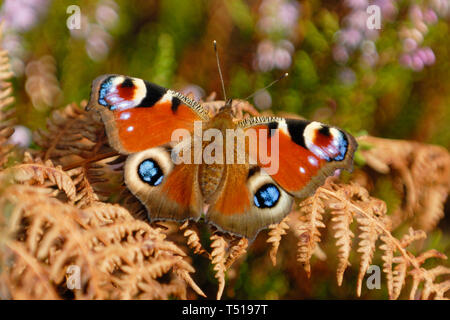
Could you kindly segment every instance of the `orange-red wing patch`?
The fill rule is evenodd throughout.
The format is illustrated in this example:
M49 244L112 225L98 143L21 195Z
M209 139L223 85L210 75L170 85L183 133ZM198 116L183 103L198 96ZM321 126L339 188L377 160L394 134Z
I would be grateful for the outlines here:
M194 120L200 120L198 115L190 108L184 104L180 104L175 110L172 110L172 102L158 103L150 107L140 107L132 108L120 111L114 111L114 117L120 142L124 149L131 153L162 145L171 141L173 131L177 129L186 129L192 132L194 127Z
M194 205L198 203L200 195L196 190L193 185L197 179L195 175L198 173L197 169L198 165L192 164L183 164L175 167L174 169L166 179L166 180L162 186L162 191L166 194L168 198L176 203L183 208L194 207Z
M268 164L264 164L264 161L261 161L261 149L265 147L261 140L263 136L259 135L261 129L267 130L267 126L263 125L253 127L258 133L258 165L262 168L276 168L275 172L269 172L273 179L284 189L288 192L294 193L299 191L305 187L310 182L312 177L316 175L321 167L326 164L325 160L319 158L308 150L297 144L286 134L280 130L276 130L275 135L267 138L267 151L268 156L272 161ZM272 148L278 148L278 154L274 153L272 158ZM278 138L278 147L277 146L277 136Z
M329 133L328 135L326 134L321 133L320 130L316 130L315 133L315 135L313 139L313 143L318 146L324 148L330 146L333 139L333 138Z
M136 86L132 83L128 85L125 83L123 83L117 86L118 95L119 95L121 99L130 101L134 99L135 92L136 90Z

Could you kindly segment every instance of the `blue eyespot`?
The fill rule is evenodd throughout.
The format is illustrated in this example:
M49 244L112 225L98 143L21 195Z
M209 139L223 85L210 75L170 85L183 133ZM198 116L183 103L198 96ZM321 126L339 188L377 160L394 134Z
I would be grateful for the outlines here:
M145 182L151 185L151 186L155 186L159 185L162 181L164 176L162 171L160 167L157 163L157 162L152 159L147 159L145 160L139 164L138 169L138 173L140 178Z
M271 208L275 206L278 201L280 197L280 192L278 188L273 184L265 184L257 190L254 196L254 201L255 205L259 208Z
M344 134L342 134L341 137L341 139L339 139L339 155L338 155L332 160L337 161L341 161L345 159L345 157L347 150L348 146L348 142Z
M110 105L106 102L105 97L109 90L112 84L111 77L103 81L103 82L100 87L98 103L104 106L108 106Z

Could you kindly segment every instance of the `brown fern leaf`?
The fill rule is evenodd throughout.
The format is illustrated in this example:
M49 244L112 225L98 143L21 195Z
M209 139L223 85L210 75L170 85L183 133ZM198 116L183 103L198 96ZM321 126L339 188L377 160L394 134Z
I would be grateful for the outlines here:
M0 48L0 166L3 166L6 162L10 153L13 148L8 142L8 139L14 131L13 127L14 121L13 117L15 110L10 108L14 101L12 85L9 81L13 76L13 74L10 69L10 65L9 61L8 52ZM0 43L1 43L3 31L0 25Z
M300 204L300 223L297 230L298 236L297 261L303 265L308 277L310 277L311 271L310 260L315 250L317 242L320 242L320 233L319 228L325 228L325 225L322 221L325 210L325 205L321 196L321 194L316 192L313 196L309 197Z
M338 285L341 286L342 284L344 272L349 264L349 258L351 250L352 242L354 235L350 228L353 221L353 215L348 205L345 201L344 203L330 203L329 206L331 210L331 213L333 216L331 220L334 222L333 228L334 232L334 236L336 239L336 244L338 248L338 265L336 274L337 278ZM343 193L347 190L343 189L339 189L338 193Z
M188 220L181 226L180 227L180 231L185 230L183 234L187 239L187 245L193 250L195 254L203 255L207 257L209 259L211 258L208 252L204 249L202 243L201 245L199 234L198 236L198 231L194 229L194 227L191 222Z
M404 198L402 206L394 212L392 220L394 228L406 220L412 220L417 227L426 231L433 230L443 216L443 205L446 200L450 186L450 154L445 148L411 141L393 140L367 136L358 138L358 143L372 146L367 149L361 149L361 153L369 167L383 175L389 174L398 193Z
M277 262L277 254L281 239L284 234L285 236L289 227L288 223L289 219L287 215L281 222L277 224L273 224L269 226L269 234L268 232L269 237L266 241L266 242L271 244L271 248L269 252L269 255L272 262L273 266L275 266Z
M379 228L379 223L378 218L374 213L372 219L357 214L356 219L359 225L359 229L362 231L359 236L360 240L357 252L361 253L361 260L357 283L357 293L358 297L361 295L362 281L371 263L376 247L376 242L383 230ZM376 210L383 215L386 213L386 204L380 200L376 199L364 205L366 210L372 211Z
M71 177L69 174L62 170L61 166L54 166L52 162L48 160L44 163L40 158L33 159L29 153L25 153L23 163L7 169L2 172L2 176L8 179L12 179L15 183L22 183L33 184L46 187L55 186L60 190L64 191L68 199L73 202L76 198L76 189Z
M188 285L200 295L205 296L189 275L195 271L190 264L184 260L185 253L172 242L166 240L160 229L154 229L144 222L136 219L124 208L98 202L84 210L63 203L52 197L49 189L23 185L13 185L6 188L0 196L0 210L4 211L6 207L13 208L5 230L0 231L9 235L5 245L11 253L9 260L13 263L2 267L3 272L0 276L1 287L5 288L10 298L64 298L70 291L78 299L135 299L150 298L167 299L171 297L186 298L186 289ZM69 266L81 267L80 289L69 290L66 285L65 278ZM22 270L20 277L15 276L16 270ZM159 279L167 275L168 282ZM27 292L24 288L31 290Z
M224 237L217 235L219 234L214 234L209 238L212 240L211 247L213 249L211 253L211 258L212 258L211 262L213 265L213 269L216 273L215 276L218 280L219 285L216 300L220 300L225 286L226 260L228 244Z
M41 130L34 133L34 140L43 149L38 155L45 160L50 159L56 164L61 165L65 170L78 169L73 173L77 175L75 181L79 196L76 200L79 207L85 207L99 199L105 199L112 194L118 194L122 188L121 173L116 171L107 163L119 155L109 147L104 127L98 116L95 112L87 112L72 103L62 110L57 110L52 113L50 118L47 122L47 131Z
M236 238L238 239L234 239L235 244L234 244L230 247L229 252L227 259L225 263L225 269L229 269L233 264L234 262L245 254L248 247L248 239L244 238Z
M391 240L391 238L385 235L381 235L380 238L384 243L379 247L383 252L382 258L383 262L383 272L385 273L386 277L387 286L388 292L390 299L393 299L394 295L394 279L393 268L394 260L395 244Z
M382 243L379 247L383 252L383 269L386 274L389 295L391 299L397 299L405 286L407 276L411 275L413 280L410 298L414 299L420 284L423 283L422 299L428 299L432 297L436 299L445 299L450 287L448 280L437 283L435 273L441 275L447 275L449 270L446 266L428 270L423 268L422 264L429 258L448 259L445 255L435 250L428 250L416 256L406 249L414 242L427 238L424 231L411 229L399 240L391 234L392 222L386 214L386 204L380 200L369 197L365 189L355 184L344 185L332 183L318 189L316 193L321 193L323 198L327 198L327 209L334 200L342 203L346 202L357 221L361 230L358 251L362 252L357 287L358 296L361 292L362 279L372 259L376 246L377 238L381 239ZM342 188L346 189L346 192L337 192Z

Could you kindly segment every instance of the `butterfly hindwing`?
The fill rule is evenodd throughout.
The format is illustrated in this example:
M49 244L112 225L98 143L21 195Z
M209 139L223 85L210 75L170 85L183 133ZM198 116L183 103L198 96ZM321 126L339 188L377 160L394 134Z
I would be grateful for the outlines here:
M257 132L258 146L258 154L253 157L258 158L257 162L263 168L267 166L260 161L260 148L262 142L267 145L267 153L271 150L278 150L278 154L271 161L278 161L274 167L272 162L270 165L276 169L274 172L269 172L271 176L285 191L298 198L304 198L312 194L325 180L329 176L333 174L336 169L352 170L353 155L357 147L357 143L353 137L343 130L314 121L312 122L303 120L272 117L257 117L240 121L239 126L247 130L252 129ZM260 134L262 130L266 130L269 134Z
M168 219L180 221L188 219L193 219L197 220L201 216L203 203L198 181L198 170L199 166L195 164L186 164L182 163L177 165L172 162L170 149L165 147L156 147L140 152L134 153L127 158L125 165L124 176L125 182L128 188L141 202L146 208L151 219Z
M294 198L287 193L268 175L258 167L253 167L246 164L226 165L222 184L209 206L205 219L213 224L223 231L234 233L252 239L256 236L259 231L273 223L277 223L291 211Z
M93 81L91 96L87 108L94 108L100 112L105 125L110 145L120 153L129 154L165 144L171 141L172 132L177 129L186 129L192 132L195 120L208 120L208 115L201 105L179 93L140 79L117 75L103 75Z

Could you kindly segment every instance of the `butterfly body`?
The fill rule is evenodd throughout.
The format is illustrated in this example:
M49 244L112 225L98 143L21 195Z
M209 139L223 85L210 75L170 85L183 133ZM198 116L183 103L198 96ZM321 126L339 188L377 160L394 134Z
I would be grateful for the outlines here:
M351 169L353 154L357 146L354 138L343 130L315 122L274 117L256 117L239 120L234 118L231 99L214 116L210 116L202 105L176 92L139 79L117 75L106 75L98 78L93 82L91 98L87 107L101 113L110 145L120 153L128 155L124 169L124 181L128 188L145 206L151 219L167 219L181 221L188 219L197 220L202 217L223 231L252 238L262 229L273 223L277 223L290 212L295 198L305 198L311 194L337 169Z

